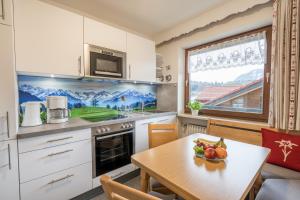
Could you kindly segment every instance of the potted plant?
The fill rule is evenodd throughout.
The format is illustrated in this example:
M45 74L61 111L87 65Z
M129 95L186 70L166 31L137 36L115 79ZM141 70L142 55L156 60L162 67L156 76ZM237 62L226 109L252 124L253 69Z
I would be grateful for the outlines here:
M190 101L188 104L188 106L191 110L193 116L197 116L199 111L200 109L201 111L202 105L200 102L196 101Z

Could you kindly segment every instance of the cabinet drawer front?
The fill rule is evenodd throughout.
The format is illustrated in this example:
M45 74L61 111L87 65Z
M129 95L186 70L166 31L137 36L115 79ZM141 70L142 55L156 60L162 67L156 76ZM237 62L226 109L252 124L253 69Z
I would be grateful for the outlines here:
M92 160L91 155L91 140L83 140L85 141L76 142L68 144L46 149L19 154L20 174L20 179L21 183L22 183L44 176L63 170L73 167L77 165L89 162Z
M69 143L83 140L92 138L91 137L91 129L85 129L83 130L73 131L62 133L57 134L53 134L42 136L35 137L22 139L18 140L19 144L19 153L22 153L30 151L37 150L60 145Z
M87 164L80 165L76 167L66 170L35 180L25 183L21 184L21 199L24 200L41 200L39 199L48 200L63 200L70 199L92 189L92 168L91 163L85 163Z

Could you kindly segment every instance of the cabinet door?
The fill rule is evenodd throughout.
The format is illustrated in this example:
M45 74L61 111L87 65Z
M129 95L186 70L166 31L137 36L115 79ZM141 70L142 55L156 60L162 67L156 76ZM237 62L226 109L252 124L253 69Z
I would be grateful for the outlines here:
M91 151L92 147L91 146L91 140L83 140L85 141L76 142L45 149L19 154L20 170L20 182L23 183L53 173L66 169L70 168L74 166L89 162L92 160Z
M50 74L69 75L74 76L83 75L83 17L74 13L67 11L46 3L36 0L15 0L15 31L16 69L20 72Z
M153 123L154 123L154 120L152 118L151 120L147 119L148 120L144 120L136 121L135 126L135 153L137 153L148 149L149 148L148 137L148 124Z
M107 25L96 21L85 17L84 20L84 43L98 46L116 50L124 52L126 52L126 32L116 28Z
M0 142L0 199L14 200L18 200L19 198L19 190L18 173L18 169L17 148L17 144L16 140L12 140L4 142Z
M160 117L155 118L137 121L136 120L135 127L135 153L137 153L145 150L149 148L148 133L148 125L152 123L162 123L166 124L171 123L176 123L176 115L172 115L168 116Z
M16 88L16 80L14 68L13 47L13 34L12 27L3 25L0 24L0 73L0 89L1 93L0 104L0 141L10 139L14 139L16 135L16 100L15 96Z
M154 82L156 79L156 63L155 46L154 42L149 40L130 33L127 33L127 64L128 66L127 71L128 71L127 75L128 79L133 80Z
M92 167L91 162L84 164L46 176L24 183L20 184L21 198L23 200L64 200L71 199L79 195L92 189Z
M0 24L11 25L12 25L12 0L0 0Z

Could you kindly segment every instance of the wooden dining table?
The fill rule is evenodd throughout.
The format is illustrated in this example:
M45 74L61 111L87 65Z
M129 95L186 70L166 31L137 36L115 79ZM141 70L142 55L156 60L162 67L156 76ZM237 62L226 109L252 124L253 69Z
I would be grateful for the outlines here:
M193 148L195 144L193 141L198 138L201 138L214 141L219 141L218 137L197 133L157 147L138 153L132 156L132 163L141 168L141 187L142 191L147 192L149 188L149 178L152 177L181 197L187 200L236 200L245 199L257 178L260 174L262 167L270 153L269 149L262 147L225 139L228 156L224 161L218 162L213 162L200 158L196 157Z

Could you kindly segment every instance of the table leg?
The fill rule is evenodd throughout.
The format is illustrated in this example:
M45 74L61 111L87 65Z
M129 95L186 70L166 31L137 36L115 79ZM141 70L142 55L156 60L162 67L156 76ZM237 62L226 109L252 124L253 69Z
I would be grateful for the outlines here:
M143 170L141 168L141 183L140 181L141 187L141 191L146 192L144 193L148 193L149 189L149 182L150 178L149 174L148 174Z

